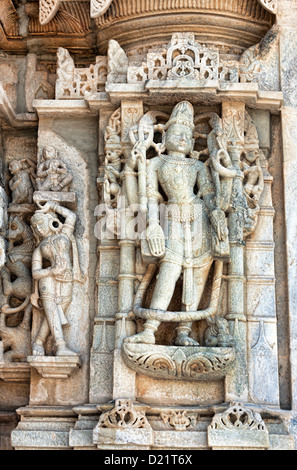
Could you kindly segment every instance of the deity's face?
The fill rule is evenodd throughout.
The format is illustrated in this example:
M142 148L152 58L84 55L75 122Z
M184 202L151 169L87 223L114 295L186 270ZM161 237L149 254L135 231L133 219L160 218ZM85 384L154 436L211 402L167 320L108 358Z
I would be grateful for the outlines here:
M260 155L259 151L258 149L254 149L254 150L247 152L245 156L246 160L250 163L254 163L256 160Z
M35 213L31 220L31 224L33 229L37 236L43 238L50 235L52 232L50 226L50 224L53 218L51 215L47 214L39 213Z
M22 169L22 164L16 160L14 160L10 163L9 168L10 172L13 174L15 174Z
M193 137L193 133L192 129L188 126L176 123L169 126L166 132L166 139L165 143L168 154L175 153L179 153L184 155L188 155L192 151L194 142Z
M51 159L52 160L56 158L56 149L53 147L47 147L44 151L44 155L47 160Z

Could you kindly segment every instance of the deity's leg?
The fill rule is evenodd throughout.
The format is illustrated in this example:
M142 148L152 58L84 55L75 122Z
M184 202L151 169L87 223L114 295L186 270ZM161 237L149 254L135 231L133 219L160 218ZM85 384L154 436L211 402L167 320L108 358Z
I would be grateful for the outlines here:
M36 178L36 182L37 184L38 190L43 191L49 191L51 188L52 183L50 179L47 179L43 180L40 178Z
M151 309L157 309L166 311L173 296L176 283L181 273L182 267L176 264L168 262L163 262L160 266L159 273L158 273L155 287L150 306ZM144 331L126 339L129 342L138 343L155 344L155 336L154 334L158 328L161 322L156 320L147 320L144 325Z
M193 303L189 307L189 311L195 311L198 309L204 289L212 263L211 261L203 266L198 268L194 268L193 273L194 280L193 299ZM183 346L198 346L199 344L193 339L189 337L192 327L192 322L181 322L177 328L177 336L175 342L176 345Z
M59 181L57 185L57 190L61 190L66 187L70 185L73 179L71 175L66 175L60 178L59 177Z
M59 307L55 301L51 299L44 299L43 297L42 301L43 307L46 317L43 322L33 346L33 355L44 355L44 343L50 331L54 339L57 350L56 355L59 356L64 356L75 355L74 352L67 348L62 328L61 317L59 311ZM65 312L67 309L69 304L67 302L67 306L63 305Z
M41 356L45 355L44 346L44 344L47 338L50 333L50 330L48 322L46 317L45 316L42 322L42 323L32 347L32 351L34 356Z

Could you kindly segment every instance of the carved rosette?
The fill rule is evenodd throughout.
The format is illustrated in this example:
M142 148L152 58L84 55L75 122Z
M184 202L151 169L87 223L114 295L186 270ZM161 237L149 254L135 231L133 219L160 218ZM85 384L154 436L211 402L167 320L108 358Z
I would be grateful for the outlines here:
M122 349L123 359L128 366L136 372L156 378L177 380L200 381L220 378L225 376L233 362L235 358L235 352L233 348L228 348L218 347L214 348L200 347L199 348L191 347L162 346L139 344L124 343Z

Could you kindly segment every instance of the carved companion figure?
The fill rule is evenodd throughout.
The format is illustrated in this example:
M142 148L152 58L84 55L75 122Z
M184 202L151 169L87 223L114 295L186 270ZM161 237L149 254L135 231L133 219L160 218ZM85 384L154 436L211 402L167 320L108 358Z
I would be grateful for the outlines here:
M9 165L9 169L13 177L9 182L9 186L11 191L12 199L12 204L32 204L33 200L33 193L34 189L33 184L33 179L35 175L34 171L35 165L32 161L28 159L22 160L12 160Z
M209 177L209 173L206 165L197 159L197 152L194 152L194 111L192 105L188 102L180 102L175 107L165 127L165 147L168 154L161 154L148 161L147 172L148 225L146 232L146 240L150 254L159 261L159 270L151 302L150 309L166 312L173 296L177 280L183 275L183 287L182 302L184 310L190 312L197 311L212 264L215 258L212 248L212 239L215 234L216 241L225 245L228 241L228 233L224 211L216 205L214 187ZM160 324L160 320L152 319L147 319L143 331L127 339L126 342L141 342L151 344L155 343L155 333ZM189 346L199 344L189 336L193 322L181 321L177 328L176 345ZM162 198L159 190L160 186L167 197L168 233L164 233L159 221L159 203Z
M65 165L58 157L56 149L53 147L46 147L43 152L43 161L38 165L37 172L37 177L36 181L38 190L45 191L67 191L72 181L72 175L69 174Z
M79 265L76 241L73 234L76 221L76 215L68 209L50 201L45 204L42 209L36 211L31 220L32 228L39 244L33 254L32 263L32 275L34 280L38 282L38 290L45 316L33 345L33 355L44 355L44 343L51 332L55 342L57 356L73 355L77 354L67 347L63 332L63 326L68 324L66 314L72 300L73 282L82 280ZM62 224L57 215L62 216L65 220ZM36 299L33 294L32 303L36 305Z

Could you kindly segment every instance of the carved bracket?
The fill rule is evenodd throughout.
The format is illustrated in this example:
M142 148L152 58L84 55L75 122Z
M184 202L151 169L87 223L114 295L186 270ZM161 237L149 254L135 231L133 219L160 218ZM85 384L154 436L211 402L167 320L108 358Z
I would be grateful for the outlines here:
M205 347L185 347L124 343L122 347L123 358L127 365L136 372L156 378L179 380L200 381L220 378L224 377L229 370L235 358L235 350L231 348L215 347L217 348Z

